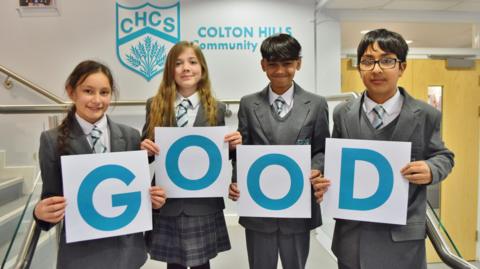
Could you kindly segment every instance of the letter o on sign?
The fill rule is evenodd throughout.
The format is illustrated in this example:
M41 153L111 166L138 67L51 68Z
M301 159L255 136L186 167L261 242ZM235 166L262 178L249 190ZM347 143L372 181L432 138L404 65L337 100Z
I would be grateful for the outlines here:
M222 158L219 149L213 141L203 136L195 135L189 135L179 139L171 145L166 155L166 172L174 184L181 188L188 190L198 190L203 189L213 184L220 174L222 165ZM191 179L187 178L180 172L179 163L179 157L185 148L196 146L202 148L207 153L209 160L209 166L208 170L204 176L198 179Z
M278 154L268 154L259 158L253 163L248 171L247 178L247 186L252 199L258 204L266 209L275 210L283 210L289 208L299 199L303 191L304 184L303 179L303 174L301 169L295 161L286 155ZM277 199L272 199L266 196L262 191L260 187L260 176L265 168L272 165L278 165L284 167L289 173L291 182L290 189L284 197Z

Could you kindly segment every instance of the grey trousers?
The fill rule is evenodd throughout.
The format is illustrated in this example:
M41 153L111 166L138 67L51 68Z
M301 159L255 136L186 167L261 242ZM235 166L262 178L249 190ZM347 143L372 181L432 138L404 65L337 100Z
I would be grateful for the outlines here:
M283 269L304 269L309 251L310 235L310 231L294 234L283 234L279 231L272 233L266 233L245 229L248 256L250 269L276 269L279 254Z

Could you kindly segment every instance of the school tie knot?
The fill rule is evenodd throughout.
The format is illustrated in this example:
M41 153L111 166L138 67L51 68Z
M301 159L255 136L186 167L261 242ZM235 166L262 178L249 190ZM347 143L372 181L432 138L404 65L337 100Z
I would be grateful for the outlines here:
M177 105L176 116L177 126L180 127L184 127L187 125L188 121L187 111L192 105L189 99L185 98Z
M379 129L382 125L383 127L383 119L384 115L386 112L385 108L382 105L378 104L373 109L375 116L373 121L372 124L375 129Z
M92 144L92 149L94 153L102 153L106 152L106 148L103 144L100 139L102 134L102 131L95 125L93 129L91 130L90 135L91 140Z
M274 100L275 108L277 115L280 116L283 111L284 107L286 103L286 101L280 96Z

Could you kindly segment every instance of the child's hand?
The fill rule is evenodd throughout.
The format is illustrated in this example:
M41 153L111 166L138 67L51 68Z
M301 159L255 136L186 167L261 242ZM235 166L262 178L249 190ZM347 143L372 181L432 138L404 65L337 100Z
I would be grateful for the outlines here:
M153 156L154 154L158 155L159 153L159 148L152 140L148 139L145 139L141 142L140 147L143 150L147 150L148 156Z
M166 195L163 189L158 186L153 186L149 189L150 191L151 200L152 204L152 208L157 209L161 208L165 203L166 201Z
M401 169L401 173L410 183L422 185L424 184L428 184L432 182L432 175L431 170L427 163L424 161L415 161L409 163L404 167Z
M66 205L67 205L66 200L63 196L55 196L46 198L38 202L34 209L34 213L36 217L40 220L54 224L60 222L64 218Z
M310 180L314 190L314 195L316 198L317 203L319 203L323 200L323 196L326 191L327 191L330 184L331 184L329 180L324 178L322 174L321 174L319 170L312 170L311 173Z
M225 136L224 141L229 143L229 150L233 150L237 147L236 146L242 143L242 138L241 134L237 131L230 133Z
M231 183L229 189L229 198L234 201L237 201L240 196L240 193L237 186L237 183Z

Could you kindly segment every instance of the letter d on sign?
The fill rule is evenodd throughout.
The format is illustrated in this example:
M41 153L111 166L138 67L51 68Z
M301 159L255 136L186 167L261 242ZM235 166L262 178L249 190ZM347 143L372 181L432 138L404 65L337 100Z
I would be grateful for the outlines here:
M375 209L385 203L391 195L393 188L393 172L391 166L386 158L378 152L369 149L347 148L343 148L342 151L341 164L340 187L339 207L343 209L356 210L363 210L363 211ZM355 161L363 161L371 163L377 169L379 177L379 183L376 192L368 198L353 198L354 189Z

